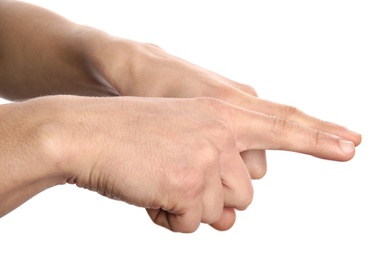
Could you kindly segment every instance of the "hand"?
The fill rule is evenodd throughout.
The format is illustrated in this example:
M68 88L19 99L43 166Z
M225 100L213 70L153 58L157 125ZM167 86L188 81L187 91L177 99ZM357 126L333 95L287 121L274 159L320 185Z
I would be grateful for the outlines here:
M70 94L95 96L124 95L167 97L213 97L244 108L285 118L313 128L335 134L359 144L361 136L339 126L327 123L315 118L307 116L292 107L276 104L257 98L253 88L233 81L166 53L156 46L113 37L95 29L75 24L52 12L30 4L17 1L4 1L0 3L1 30L0 45L4 46L0 54L3 58L0 62L0 94L9 99L23 99L50 94ZM246 151L241 154L253 178L260 178L265 174L266 168L265 151ZM26 33L37 29L41 30L39 34ZM21 23L14 23L16 18ZM28 45L22 44L27 41Z
M174 97L178 98L209 97L216 98L237 106L254 111L283 118L301 125L334 134L351 141L356 145L360 145L361 139L360 135L343 127L308 115L291 106L279 104L258 98L255 90L250 86L236 82L186 61L170 54L155 45L114 38L108 41L106 48L99 48L99 59L93 59L93 63L102 78L105 78L111 87L122 95L133 96ZM253 179L260 179L266 172L266 155L264 150L250 150L240 153ZM105 43L111 37L104 35L103 40L93 42Z
M253 189L248 171L240 156L240 152L255 149L265 150L272 149L293 151L331 160L344 161L351 159L354 155L354 144L333 135L300 125L282 118L243 109L213 98L180 99L141 98L132 97L98 98L64 97L45 98L50 101L50 114L56 116L47 121L49 126L43 127L46 139L50 140L53 152L58 154L58 163L59 171L69 173L68 182L97 192L108 197L146 208L153 221L157 224L176 232L194 232L201 223L207 223L220 230L227 230L234 224L235 218L234 209L243 210L250 204L253 196Z
M26 165L36 165L40 158L57 158L54 166L58 172L69 175L69 181L106 195L136 205L146 207L155 222L172 230L184 232L194 231L200 222L208 223L218 229L228 229L234 222L234 209L243 209L249 205L252 194L249 175L253 178L260 178L265 172L265 149L288 150L308 154L326 159L342 161L352 159L355 145L360 144L361 136L340 126L311 117L292 107L274 103L257 98L252 88L232 81L173 56L154 46L111 37L94 29L77 25L41 8L16 1L5 1L0 3L0 15L3 26L1 32L2 57L0 75L0 94L9 99L22 99L50 94L158 96L163 97L182 97L188 99L147 99L127 98L107 99L64 97L63 96L39 99L44 104L38 112L40 120L23 120L24 124L15 124L19 134L12 133L10 126L15 118L25 114L22 109L25 104L41 104L37 100L2 107L3 120L8 120L1 131L10 136L2 141L2 165L14 173L11 182L7 177L1 180L0 217L33 195L55 183L61 183L60 178L46 167L48 160L31 170L35 173L25 174ZM31 135L36 142L42 138L51 152L41 157L41 146L31 145ZM27 145L19 146L22 142L14 136L24 137ZM33 147L39 147L31 158L29 151ZM40 35L26 33L40 28ZM29 22L14 23L15 17ZM30 45L24 45L20 38L27 39ZM52 177L40 182L43 175ZM46 115L51 115L49 119L40 121ZM24 159L30 162L22 164L18 161ZM25 192L14 192L19 188ZM197 99L192 97L210 97ZM234 169L234 175L228 169ZM32 135L37 130L40 134ZM141 125L134 127L135 122Z

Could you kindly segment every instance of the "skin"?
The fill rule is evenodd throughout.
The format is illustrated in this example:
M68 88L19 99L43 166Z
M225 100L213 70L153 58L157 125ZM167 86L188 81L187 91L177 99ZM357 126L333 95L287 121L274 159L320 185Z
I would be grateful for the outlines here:
M1 127L0 156L0 216L4 216L43 190L60 184L71 183L114 199L145 208L155 223L176 232L194 232L201 223L209 224L218 230L228 230L235 222L235 210L243 210L249 206L253 197L252 179L260 179L266 172L266 150L285 150L309 155L328 160L347 161L353 158L356 146L361 143L361 135L341 126L308 115L294 107L260 99L252 87L231 80L169 54L157 46L112 36L96 29L75 24L56 14L39 7L16 1L0 1L0 93L3 97L17 102L0 106Z

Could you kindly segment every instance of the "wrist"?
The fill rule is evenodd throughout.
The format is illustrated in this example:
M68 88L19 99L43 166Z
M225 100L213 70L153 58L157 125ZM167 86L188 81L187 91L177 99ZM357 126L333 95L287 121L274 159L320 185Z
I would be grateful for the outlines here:
M101 31L91 27L74 24L70 34L70 38L68 48L72 51L76 61L75 68L77 70L83 75L82 78L75 80L82 81L81 86L78 82L74 82L75 86L80 85L78 88L80 92L72 93L74 92L64 93L65 94L75 94L83 96L118 96L119 94L117 89L112 86L111 82L107 76L106 70L112 66L114 60L107 49L111 41L111 36Z
M104 84L108 85L120 95L128 95L128 89L123 88L121 78L126 77L127 79L132 78L137 51L136 51L138 43L120 38L112 36L102 31L92 28L84 27L82 32L79 36L79 42L81 42L79 47L85 61L88 66L90 75ZM123 71L125 67L127 71Z
M40 192L56 185L65 184L70 175L70 173L62 161L65 151L56 134L51 131L52 127L50 126L57 116L54 112L52 104L56 102L47 102L48 98L40 98L28 101L3 105L0 106L0 117L2 121L0 147L0 165L2 169L0 173L0 217L6 214L19 206Z
M145 85L143 81L147 81L154 76L151 72L151 68L155 60L159 60L162 58L155 52L156 46L146 43L139 42L123 38L113 36L101 31L92 28L90 32L85 34L83 51L93 74L116 90L120 96L162 96L158 93L162 91L158 86L153 89L153 84Z

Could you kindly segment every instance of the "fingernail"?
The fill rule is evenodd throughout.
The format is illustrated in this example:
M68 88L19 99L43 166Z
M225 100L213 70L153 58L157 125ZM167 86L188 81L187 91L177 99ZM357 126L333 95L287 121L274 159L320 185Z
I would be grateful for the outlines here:
M354 136L354 137L356 141L357 144L360 144L362 137L362 135L356 132L352 131L349 132Z
M339 145L342 151L347 154L351 153L355 150L355 146L352 142L344 140L340 140L339 143Z

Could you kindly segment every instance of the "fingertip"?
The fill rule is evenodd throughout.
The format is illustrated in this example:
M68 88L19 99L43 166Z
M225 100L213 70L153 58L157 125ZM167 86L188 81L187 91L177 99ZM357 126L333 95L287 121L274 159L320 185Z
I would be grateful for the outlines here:
M362 135L358 133L354 132L350 132L352 133L353 141L353 142L355 145L356 146L360 145L362 141Z
M339 128L335 130L334 134L346 140L348 140L354 143L355 146L357 146L361 143L362 139L362 135L361 134L354 131L348 129L342 126L335 125Z
M338 141L339 148L340 152L341 150L342 156L335 160L342 161L347 161L351 160L354 156L356 151L355 147L356 147L354 143L350 141L342 139Z
M266 151L264 150L249 150L241 152L241 156L245 164L248 169L251 179L256 180L260 179L264 177L267 171Z
M219 231L224 231L228 230L234 225L236 218L236 213L234 208L229 208L225 207L222 212L221 217L218 221L212 224L210 224L210 226Z
M353 142L345 140L339 140L339 146L343 153L347 155L351 154L355 152L355 144Z

